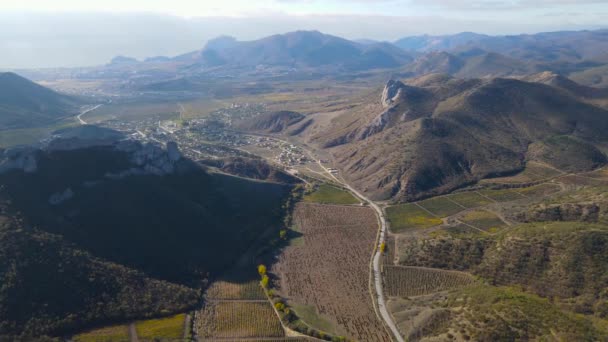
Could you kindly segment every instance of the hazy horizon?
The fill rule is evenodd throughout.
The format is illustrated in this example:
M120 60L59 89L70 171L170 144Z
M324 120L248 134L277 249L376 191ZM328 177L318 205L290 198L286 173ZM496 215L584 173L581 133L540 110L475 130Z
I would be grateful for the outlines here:
M25 2L0 4L0 48L4 52L0 60L0 69L94 66L107 63L114 56L123 55L141 59L160 55L174 56L202 48L207 40L222 35L229 35L241 40L251 40L270 35L299 30L315 30L349 39L366 39L393 41L402 37L425 34L433 35L452 34L466 31L494 35L502 35L571 30L608 28L608 3L602 0L570 1L525 0L513 1L481 0L458 3L442 0L421 1L417 0L264 0L253 3L241 0L227 2L180 0L130 0L88 1L60 0L51 2L38 0Z

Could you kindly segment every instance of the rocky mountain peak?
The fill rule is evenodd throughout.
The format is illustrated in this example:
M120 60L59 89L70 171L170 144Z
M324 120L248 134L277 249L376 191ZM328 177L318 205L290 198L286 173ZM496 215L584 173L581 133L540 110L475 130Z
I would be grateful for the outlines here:
M381 102L384 107L390 107L399 97L401 90L405 85L401 81L395 80L389 80L383 90L382 95Z

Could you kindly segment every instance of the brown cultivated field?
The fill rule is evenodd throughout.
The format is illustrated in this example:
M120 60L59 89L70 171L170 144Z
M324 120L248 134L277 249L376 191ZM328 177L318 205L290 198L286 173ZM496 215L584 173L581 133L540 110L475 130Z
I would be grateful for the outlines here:
M294 213L294 223L303 235L304 243L287 247L279 257L278 261L272 268L272 273L278 276L277 289L279 294L287 299L292 306L300 305L314 307L319 315L326 320L331 320L335 329L329 333L360 341L391 341L375 313L369 289L370 261L378 228L377 218L371 208L359 207L298 203Z
M242 299L255 300L255 299L262 300L267 298L263 291L258 280L253 280L242 283L234 282L225 280L221 280L213 283L208 290L206 294L207 298L219 300L224 299L228 300L231 299Z
M436 292L448 290L453 288L467 285L473 282L473 278L468 274L460 272L435 269L429 269L416 267L396 266L384 266L383 274L385 287L387 296L404 297L417 296L429 294Z
M205 339L218 338L246 338L269 337L284 337L284 332L280 323L273 309L268 302L264 301L257 302L247 301L222 301L220 302L207 302L205 306L201 311L197 312L197 325L198 337Z
M285 335L280 321L260 284L256 266L247 260L243 259L244 265L231 269L212 283L205 293L205 300L203 308L196 312L194 325L197 339L207 341L219 340L224 341L235 339L242 341L249 339L260 341L282 341Z

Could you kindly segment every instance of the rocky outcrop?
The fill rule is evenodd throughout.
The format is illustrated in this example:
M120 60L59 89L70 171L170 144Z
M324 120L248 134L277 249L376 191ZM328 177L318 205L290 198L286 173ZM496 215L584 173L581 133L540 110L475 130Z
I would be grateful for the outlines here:
M406 86L400 81L393 80L389 80L383 90L381 100L382 105L387 108L394 104L398 99L402 88Z
M142 144L141 142L132 140L125 140L116 145L117 149L128 153L130 161L133 163L134 167L119 173L115 173L107 174L106 176L113 179L119 178L123 178L130 175L139 175L148 174L161 176L174 173L176 169L176 164L182 157L176 142L168 142L165 149L158 145L153 143Z
M167 175L175 172L177 163L183 158L176 142L168 142L165 148L155 143L144 143L135 140L121 139L122 134L106 129L88 128L86 132L93 133L83 137L80 130L75 136L71 131L66 135L60 135L49 141L41 148L30 146L18 147L4 150L0 150L0 173L12 170L21 170L28 173L35 173L38 168L38 155L49 152L64 151L101 147L115 149L127 154L132 167L119 172L107 173L106 177L111 179L122 178L129 175ZM65 193L58 193L49 200L52 204L62 202Z
M567 203L565 204L554 204L548 205L542 204L532 208L522 216L524 220L530 222L566 221L598 222L600 214L600 206L595 203Z

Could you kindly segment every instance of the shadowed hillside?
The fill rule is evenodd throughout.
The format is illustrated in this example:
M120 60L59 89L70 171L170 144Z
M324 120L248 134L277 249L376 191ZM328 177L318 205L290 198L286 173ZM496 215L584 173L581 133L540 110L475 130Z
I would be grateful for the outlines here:
M179 157L170 145L167 151L133 142L118 142L109 145L80 148L71 139L69 143L51 144L48 150L3 151L6 160L0 173L0 197L2 201L0 243L0 275L4 280L0 294L0 334L60 335L90 325L143 317L163 315L190 308L197 302L199 288L204 278L221 272L231 265L257 241L267 234L277 234L282 221L282 206L290 191L290 186L207 173L193 162Z
M76 99L62 95L28 80L14 73L0 73L0 130L18 128L28 128L51 124L63 118L73 115L77 112L77 103Z

